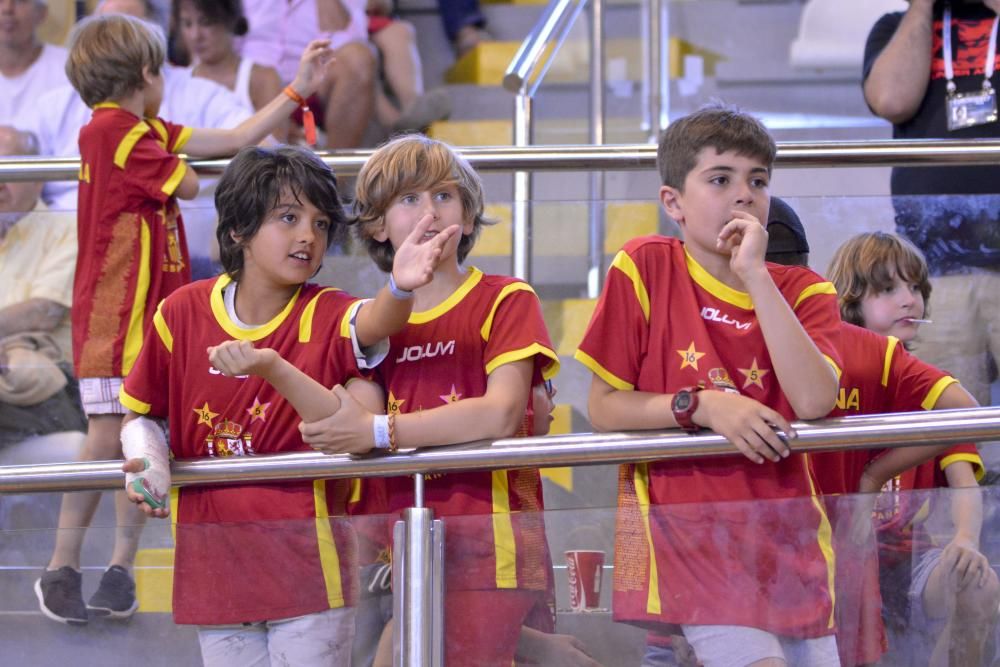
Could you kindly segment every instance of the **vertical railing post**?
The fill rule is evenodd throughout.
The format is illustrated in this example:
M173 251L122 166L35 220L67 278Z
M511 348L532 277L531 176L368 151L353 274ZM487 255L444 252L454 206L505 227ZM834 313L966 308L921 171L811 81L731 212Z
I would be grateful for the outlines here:
M525 171L515 171L514 178L512 216L512 275L528 282L532 281L532 257L531 174ZM514 119L513 128L515 146L531 146L533 130L532 98L523 89L515 97Z
M394 651L393 664L397 667L433 667L443 662L443 614L442 609L443 563L435 562L439 554L443 555L443 545L435 543L443 539L443 527L435 540L434 527L442 522L434 521L433 510L423 507L423 474L414 474L415 506L403 511L403 520L394 525L393 585L394 605Z
M605 89L603 0L591 0L590 67L590 140L593 145L603 145L605 141ZM605 180L603 171L590 171L589 233L589 266L587 278L587 294L589 298L597 298L600 292L604 271L603 267L606 224L605 205Z

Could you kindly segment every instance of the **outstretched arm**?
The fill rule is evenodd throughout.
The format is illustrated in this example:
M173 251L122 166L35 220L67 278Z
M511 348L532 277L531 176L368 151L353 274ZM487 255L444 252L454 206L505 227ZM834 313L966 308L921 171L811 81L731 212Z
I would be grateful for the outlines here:
M297 107L297 103L282 93L234 129L194 129L183 149L190 155L200 157L212 157L232 155L245 146L258 143L280 126ZM328 40L312 40L303 52L298 72L291 85L292 89L302 97L307 98L315 92L322 83L332 56Z

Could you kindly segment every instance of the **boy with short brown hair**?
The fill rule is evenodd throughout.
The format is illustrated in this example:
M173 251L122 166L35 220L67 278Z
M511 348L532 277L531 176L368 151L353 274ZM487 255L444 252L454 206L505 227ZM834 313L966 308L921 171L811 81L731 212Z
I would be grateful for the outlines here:
M837 665L837 650L833 635L833 556L829 523L817 499L807 457L790 451L787 442L796 436L789 420L822 418L833 408L838 394L839 357L835 347L840 320L833 286L807 269L765 265L768 190L776 144L759 121L732 108L706 108L674 123L664 134L657 154L662 180L660 200L665 212L680 224L686 241L655 236L631 240L615 258L596 310L576 357L594 373L589 400L590 419L598 430L709 428L730 440L753 464L730 456L639 464L623 467L614 600L615 618L669 631L679 626L704 665Z

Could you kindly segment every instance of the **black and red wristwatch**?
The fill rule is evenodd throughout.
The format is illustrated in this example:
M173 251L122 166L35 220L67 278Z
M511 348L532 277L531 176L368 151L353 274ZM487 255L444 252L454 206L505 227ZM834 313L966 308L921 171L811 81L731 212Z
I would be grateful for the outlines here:
M674 393L671 405L672 413L679 427L687 432L695 432L700 430L700 426L695 423L692 418L699 405L699 400L698 393L706 388L699 386L690 386L679 389Z

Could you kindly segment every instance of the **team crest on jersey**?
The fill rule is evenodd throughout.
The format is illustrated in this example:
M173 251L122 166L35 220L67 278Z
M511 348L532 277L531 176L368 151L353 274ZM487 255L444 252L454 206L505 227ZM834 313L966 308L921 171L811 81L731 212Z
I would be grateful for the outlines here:
M709 379L716 389L736 394L740 393L738 389L725 368L713 368L708 371Z
M244 428L240 423L224 419L213 427L213 433L206 438L209 456L223 458L235 456L250 456L255 454L252 444L252 434L248 432L244 433Z
M886 482L876 500L873 510L873 519L877 522L884 522L890 520L899 514L901 503L900 495L901 483L900 477L896 476Z

